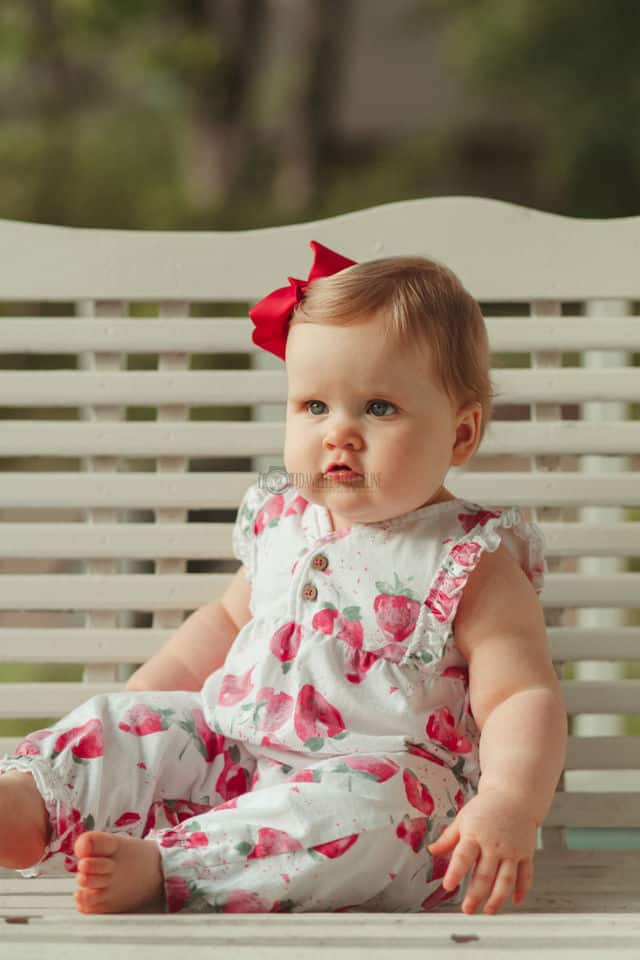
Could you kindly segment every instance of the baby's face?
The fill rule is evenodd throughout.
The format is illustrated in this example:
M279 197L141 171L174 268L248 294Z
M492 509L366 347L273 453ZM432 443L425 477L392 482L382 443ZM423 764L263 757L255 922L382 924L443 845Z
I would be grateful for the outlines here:
M478 413L458 411L435 375L429 346L420 351L386 344L378 321L374 318L347 326L295 323L290 328L286 352L288 388L285 452L285 465L293 483L304 497L329 509L335 528L390 519L429 503L451 498L443 485L449 466L464 462L470 455L469 422L479 424ZM359 476L338 472L327 473L332 462L346 462Z

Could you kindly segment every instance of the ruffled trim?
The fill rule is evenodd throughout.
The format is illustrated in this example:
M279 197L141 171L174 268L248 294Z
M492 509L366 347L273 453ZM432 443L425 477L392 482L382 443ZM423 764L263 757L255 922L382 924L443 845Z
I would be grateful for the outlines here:
M504 540L502 531L510 531L517 538L508 546L515 555L527 577L538 594L543 590L546 569L544 539L538 525L523 520L517 508L494 511L488 510L476 504L465 503L457 518L465 531L464 535L449 542L447 550L435 575L425 602L431 619L440 629L453 623L462 594L470 575L475 569L485 551L494 552Z
M253 579L255 571L255 547L254 524L257 512L270 494L260 486L257 480L247 488L239 506L234 527L232 531L232 550L234 557L244 565L250 579Z

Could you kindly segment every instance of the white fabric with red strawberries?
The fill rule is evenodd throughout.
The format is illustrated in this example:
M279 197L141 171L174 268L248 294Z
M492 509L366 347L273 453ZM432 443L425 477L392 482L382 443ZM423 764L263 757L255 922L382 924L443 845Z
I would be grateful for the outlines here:
M274 495L254 483L245 494L233 533L234 551L252 578L252 620L240 631L222 667L210 675L200 692L121 693L91 699L50 729L29 734L13 756L0 759L0 774L10 769L30 770L43 796L52 825L52 839L40 863L21 873L31 877L76 870L73 842L83 830L106 830L156 840L162 856L167 912L427 911L444 902L461 903L466 885L448 893L440 886L449 858L433 857L426 849L477 789L479 732L469 711L467 671L453 634L455 612L465 584L483 552L505 543L539 591L545 567L538 528L522 521L516 510L490 511L461 499L428 506L391 520L333 531L326 509L306 501L292 488Z
M244 564L252 583L252 620L240 631L225 663L219 694L211 697L203 687L207 719L216 730L264 749L288 750L321 756L406 750L406 742L422 744L458 774L462 784L478 785L478 731L468 708L466 663L455 643L453 623L465 583L485 550L494 551L502 541L517 559L538 592L542 588L544 565L541 533L536 525L523 522L517 510L492 511L460 499L429 505L393 519L333 531L327 510L302 498L293 487L272 495L255 483L244 495L233 534L234 553Z

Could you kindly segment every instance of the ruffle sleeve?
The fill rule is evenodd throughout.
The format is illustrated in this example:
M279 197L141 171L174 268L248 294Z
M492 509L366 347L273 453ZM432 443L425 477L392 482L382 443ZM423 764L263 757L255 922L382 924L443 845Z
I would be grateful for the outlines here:
M255 481L246 491L239 506L232 534L232 549L234 557L244 565L249 579L253 580L255 572L255 561L256 547L255 524L256 518L260 510L269 494Z
M494 552L503 542L516 559L538 594L542 591L546 569L544 538L537 524L523 520L518 509L488 510L475 504L464 503L457 515L456 533L445 540L445 549L428 594L425 603L435 621L440 624L452 624L461 596L468 579L485 551Z

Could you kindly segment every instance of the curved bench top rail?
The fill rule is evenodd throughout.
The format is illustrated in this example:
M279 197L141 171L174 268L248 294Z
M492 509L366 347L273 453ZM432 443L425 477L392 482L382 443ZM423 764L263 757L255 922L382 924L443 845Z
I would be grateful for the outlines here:
M92 298L124 300L256 300L270 289L284 285L289 275L306 278L312 260L308 242L313 238L359 261L397 254L420 254L441 260L453 269L478 300L512 301L537 299L632 298L640 297L640 217L593 220L571 218L491 199L452 196L401 201L308 223L237 232L163 232L74 228L0 220L0 257L3 264L0 299L62 301Z

